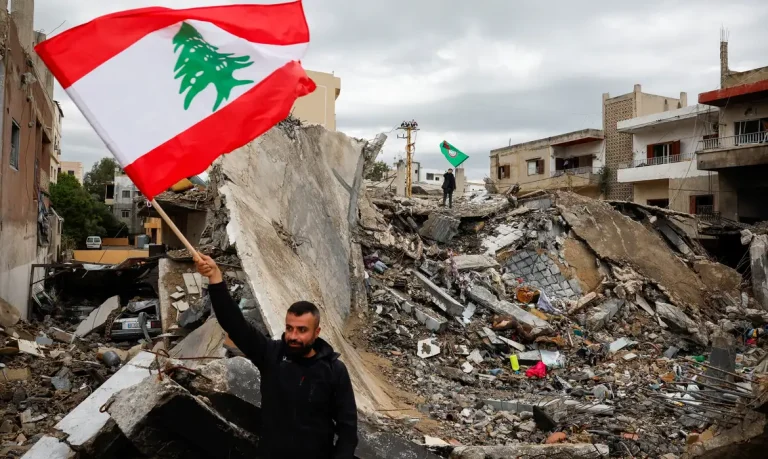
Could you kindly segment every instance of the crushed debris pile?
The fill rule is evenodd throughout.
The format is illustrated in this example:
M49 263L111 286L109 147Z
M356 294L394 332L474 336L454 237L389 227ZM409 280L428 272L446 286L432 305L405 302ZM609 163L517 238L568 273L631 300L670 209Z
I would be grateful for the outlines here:
M193 186L158 196L158 202L206 214L200 249L220 263L230 290L248 320L269 336L280 337L287 307L296 300L314 301L322 309L322 335L339 351L350 372L361 417L357 458L666 457L712 455L765 434L768 403L768 348L765 334L768 321L768 244L757 230L741 238L750 248L751 275L745 280L734 270L710 260L699 242L694 217L627 202L601 202L566 193L493 194L487 191L456 199L453 209L442 208L440 196L396 197L377 186L362 192L364 168L373 163L387 136L368 142L287 120L250 144L220 159L211 172L211 185L203 191ZM115 458L254 457L260 431L259 373L241 354L212 315L207 280L198 274L187 250L173 250L161 259L132 260L121 266L72 265L56 267L33 292L36 320L27 325L0 303L2 398L0 433L4 457L110 457Z
M737 271L709 260L690 232L693 217L630 203L604 203L568 193L520 196L488 213L470 210L474 204L484 210L500 198L483 194L460 203L454 213L439 207L437 200L392 198L380 193L374 199L361 198L361 241L369 274L370 308L359 317L356 342L384 360L378 363L390 382L401 390L415 394L413 426L394 424L402 435L423 443L426 436L439 436L451 445L501 445L549 442L557 432L561 443L605 443L613 455L681 455L695 438L698 444L757 416L758 398L764 393L768 362L764 335L768 318ZM452 219L451 234L430 222ZM413 257L413 247L419 247L422 257ZM518 455L513 447L504 454Z

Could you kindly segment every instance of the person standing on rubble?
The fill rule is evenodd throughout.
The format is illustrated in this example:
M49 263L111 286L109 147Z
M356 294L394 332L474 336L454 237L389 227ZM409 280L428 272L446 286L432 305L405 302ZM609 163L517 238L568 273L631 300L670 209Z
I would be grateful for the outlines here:
M347 369L331 346L319 336L321 330L319 309L308 301L299 301L290 306L286 315L285 331L280 340L269 339L245 319L241 311L230 295L217 264L208 256L200 254L195 259L199 273L210 280L208 290L216 318L234 343L260 369L261 377L262 428L259 441L260 457L272 459L283 458L352 459L358 442L357 431L357 410L352 386ZM334 445L334 436L338 437Z
M452 208L452 197L453 193L456 188L456 183L452 168L449 168L443 176L444 178L442 186L443 192L443 206L445 206L447 198L449 204L449 208Z

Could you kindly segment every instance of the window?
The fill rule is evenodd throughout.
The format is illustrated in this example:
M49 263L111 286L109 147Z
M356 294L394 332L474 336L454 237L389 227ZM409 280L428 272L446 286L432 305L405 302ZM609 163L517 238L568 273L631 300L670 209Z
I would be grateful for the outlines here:
M671 162L678 162L680 153L680 142L678 139L677 141L647 145L647 165L667 164Z
M134 196L137 197L143 196L142 195L142 194L139 190L135 190L134 192Z
M121 210L121 217L124 218L129 218L131 217L130 212L130 210Z
M749 144L766 142L768 139L768 118L759 119L735 122L735 131L737 136L736 143L737 145L744 144Z
M709 216L714 214L714 195L699 195L697 196L690 196L690 207L689 212L692 214Z
M498 167L498 179L506 179L510 178L510 165L504 165Z
M652 200L647 200L647 205L652 206L663 208L668 208L669 206L669 199L650 199Z
M435 180L435 174L433 173L426 173L426 180L431 181Z
M122 190L121 196L123 197L121 198L130 199L131 197L131 191L129 190Z
M535 159L526 161L527 167L527 171L528 175L539 175L544 173L544 159Z
M71 170L68 170L67 173L68 175L73 176L75 175L75 171Z
M12 122L11 147L10 164L14 169L19 170L19 164L20 142L20 126L14 119Z

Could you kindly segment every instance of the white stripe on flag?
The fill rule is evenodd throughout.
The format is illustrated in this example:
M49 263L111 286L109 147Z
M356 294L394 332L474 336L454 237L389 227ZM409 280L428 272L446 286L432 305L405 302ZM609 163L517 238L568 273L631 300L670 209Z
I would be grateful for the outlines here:
M194 99L188 110L183 109L186 93L180 94L181 79L174 79L178 54L174 52L173 38L182 26L178 24L149 34L72 85L67 92L100 134L123 167L212 115L217 93L211 84ZM210 23L198 21L184 21L197 29L210 44L219 48L219 52L251 57L254 65L235 71L234 77L240 80L251 80L255 83L234 87L228 100L221 104L218 111L233 101L288 62L301 60L309 43L282 46L253 43L231 34Z

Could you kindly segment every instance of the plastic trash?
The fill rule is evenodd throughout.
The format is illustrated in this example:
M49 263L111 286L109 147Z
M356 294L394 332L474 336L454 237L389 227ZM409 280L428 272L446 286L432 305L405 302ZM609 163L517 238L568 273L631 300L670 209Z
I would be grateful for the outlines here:
M547 368L545 364L540 361L535 365L527 370L525 374L529 378L542 378L542 379L546 377Z
M376 261L373 265L373 269L378 273L380 274L385 272L388 268L382 261Z
M516 372L520 370L520 368L518 360L517 355L514 354L509 356L512 369Z
M554 314L558 312L557 308L554 308L547 296L545 292L540 290L540 295L536 305L538 309L550 314Z

